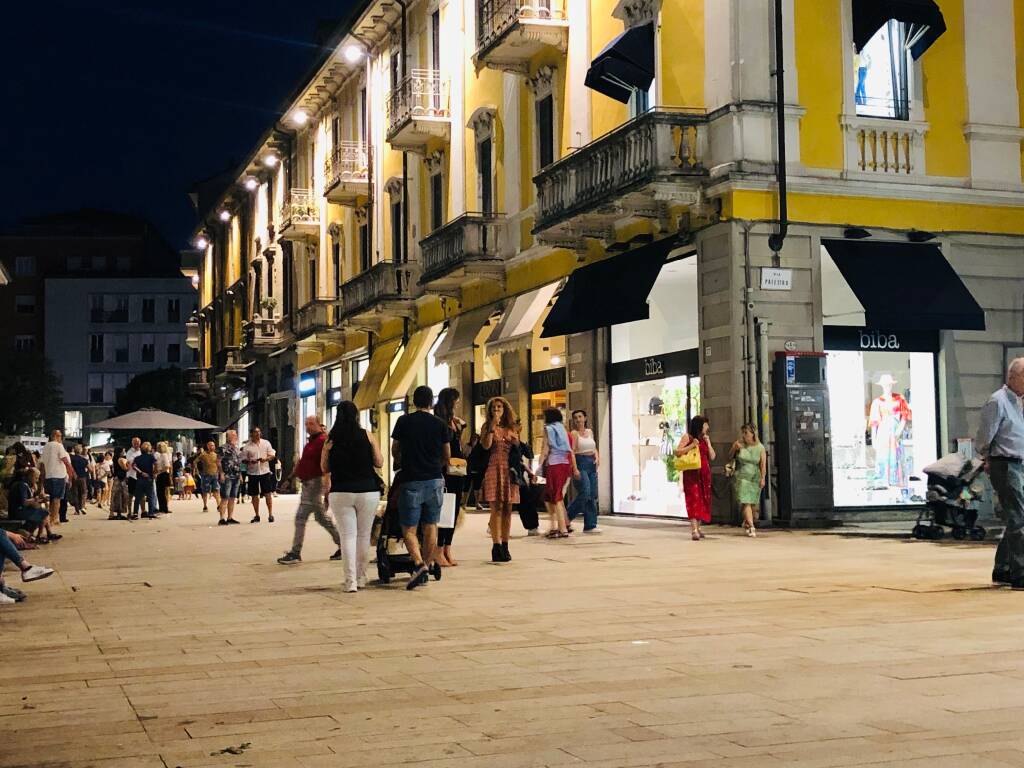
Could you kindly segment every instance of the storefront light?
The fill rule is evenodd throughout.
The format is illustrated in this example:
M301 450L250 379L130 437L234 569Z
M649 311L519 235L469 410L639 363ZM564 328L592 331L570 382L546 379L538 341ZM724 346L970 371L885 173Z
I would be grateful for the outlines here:
M316 379L313 377L304 377L300 379L299 386L299 393L305 395L315 393L316 389Z

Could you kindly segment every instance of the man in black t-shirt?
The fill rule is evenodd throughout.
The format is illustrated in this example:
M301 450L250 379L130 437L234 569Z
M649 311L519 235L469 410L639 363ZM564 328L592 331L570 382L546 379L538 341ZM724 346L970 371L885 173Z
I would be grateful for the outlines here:
M406 586L410 590L427 583L429 566L433 561L437 538L437 529L444 493L443 471L450 457L450 431L447 425L432 414L433 392L428 386L420 386L413 393L413 404L416 410L399 418L392 433L392 455L400 467L402 484L399 490L399 516L407 549L416 567ZM423 549L422 554L416 531L421 522L423 527Z

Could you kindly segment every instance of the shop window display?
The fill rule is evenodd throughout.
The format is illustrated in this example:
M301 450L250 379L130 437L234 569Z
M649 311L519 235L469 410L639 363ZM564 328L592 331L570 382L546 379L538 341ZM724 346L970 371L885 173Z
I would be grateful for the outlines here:
M836 507L894 506L924 504L927 483L922 468L936 460L938 451L936 410L935 355L929 352L887 352L829 351L827 373L830 400L834 501Z

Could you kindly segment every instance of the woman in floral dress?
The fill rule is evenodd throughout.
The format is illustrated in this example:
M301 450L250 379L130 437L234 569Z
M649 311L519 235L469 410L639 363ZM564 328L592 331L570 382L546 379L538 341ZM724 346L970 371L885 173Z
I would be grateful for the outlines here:
M511 560L508 547L511 524L512 506L520 502L519 487L511 476L509 469L509 453L514 445L518 449L519 439L515 415L508 401L501 397L496 397L489 400L486 407L486 420L479 439L483 448L489 452L488 464L484 475L481 494L484 501L490 503L490 530L492 538L492 562L507 562Z

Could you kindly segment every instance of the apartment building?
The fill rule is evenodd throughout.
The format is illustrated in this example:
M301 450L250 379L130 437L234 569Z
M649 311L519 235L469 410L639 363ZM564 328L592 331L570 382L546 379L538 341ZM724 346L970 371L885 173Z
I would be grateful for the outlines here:
M1021 85L1024 6L1017 0L546 0L530 5L501 0L379 1L358 6L245 161L224 183L198 196L197 260L201 300L195 328L201 363L192 384L222 424L237 418L260 424L287 456L299 450L301 417L314 413L330 423L337 401L353 398L386 448L391 425L417 383L457 386L470 424L479 427L487 398L501 393L521 417L525 437L537 440L542 408L585 409L601 441L601 509L627 514L680 516L684 511L669 454L690 416L705 413L722 456L743 422L754 421L770 447L772 473L764 505L779 520L910 512L923 501L922 466L965 443L985 395L997 386L1007 356L1024 345ZM732 520L727 479L715 467L716 515Z

